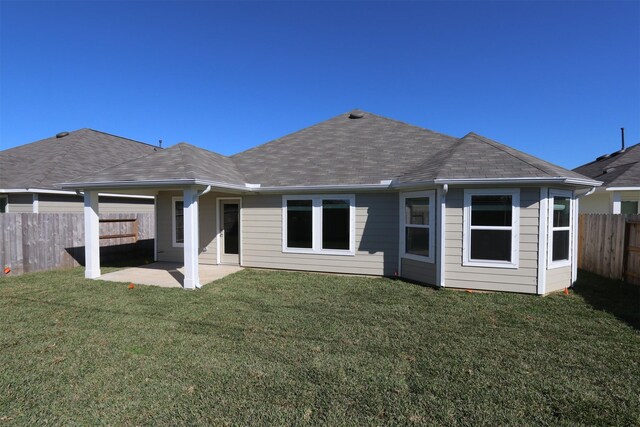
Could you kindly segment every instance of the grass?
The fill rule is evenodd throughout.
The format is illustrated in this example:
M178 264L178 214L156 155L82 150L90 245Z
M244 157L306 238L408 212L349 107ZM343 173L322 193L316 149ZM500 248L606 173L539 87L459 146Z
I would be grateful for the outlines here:
M0 424L32 425L37 424L181 425L188 424L240 425L255 424L298 425L479 425L638 425L640 421L640 336L638 332L639 289L582 273L576 292L545 297L436 290L389 279L246 270L192 292L140 286L85 280L80 269L0 279Z

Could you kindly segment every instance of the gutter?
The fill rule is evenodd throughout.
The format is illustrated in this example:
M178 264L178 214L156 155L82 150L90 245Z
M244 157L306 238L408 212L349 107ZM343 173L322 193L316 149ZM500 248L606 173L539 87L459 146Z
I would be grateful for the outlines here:
M42 194L72 195L77 195L79 190L61 190L42 189L36 188L14 188L10 189L0 189L0 193L11 194L17 193ZM153 199L155 196L137 195L128 194L108 193L100 193L99 196L116 197L126 198L147 199Z
M196 179L145 180L141 181L113 181L66 183L61 184L62 188L79 189L144 188L171 187L179 187L195 185L202 185L230 191L236 191L246 193L276 193L310 191L362 191L404 189L418 187L442 185L510 185L533 184L537 185L554 184L576 185L593 187L600 186L602 182L586 179L560 177L544 178L532 177L534 178L490 178L468 179L438 179L418 182L404 183L397 183L392 180L382 180L377 184L362 184L294 186L277 186L263 187L259 184L246 183L243 185Z

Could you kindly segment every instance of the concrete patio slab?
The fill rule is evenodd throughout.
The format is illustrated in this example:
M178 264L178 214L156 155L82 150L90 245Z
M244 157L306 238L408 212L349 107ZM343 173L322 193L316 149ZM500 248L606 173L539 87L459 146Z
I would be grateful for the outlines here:
M179 288L183 287L184 277L184 266L178 263L158 262L147 265L125 269L101 275L98 280L118 282L123 282L147 285L152 285L162 287ZM231 265L199 265L200 284L204 285L236 272L242 270L242 267Z

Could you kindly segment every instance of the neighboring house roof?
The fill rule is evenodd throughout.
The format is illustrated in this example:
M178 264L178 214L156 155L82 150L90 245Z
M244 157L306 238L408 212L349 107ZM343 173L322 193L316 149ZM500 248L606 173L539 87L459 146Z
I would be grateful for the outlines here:
M594 161L575 168L574 171L602 182L604 187L640 187L640 143L625 149L600 157Z
M593 184L591 179L473 133L457 138L373 114L356 110L336 117L259 146L228 157L183 143L157 153L88 175L72 181L65 187L72 187L74 183L112 183L188 179L233 185L253 184L262 187L355 185L375 185L391 180L398 185L452 179L573 179Z
M156 152L161 149L148 144L86 128L71 132L61 138L53 137L5 150L0 151L0 189L60 189L59 183L66 182L102 169Z

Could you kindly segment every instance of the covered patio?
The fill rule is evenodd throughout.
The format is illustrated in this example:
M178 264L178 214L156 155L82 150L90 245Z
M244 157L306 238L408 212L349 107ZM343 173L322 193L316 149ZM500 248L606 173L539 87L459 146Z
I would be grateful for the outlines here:
M171 288L183 288L185 279L184 270L184 266L179 263L163 262L155 262L150 264L137 267L128 268L113 272L101 275L100 280L157 286ZM198 268L199 276L202 285L221 279L226 276L242 270L242 267L231 265L210 265L200 264Z

